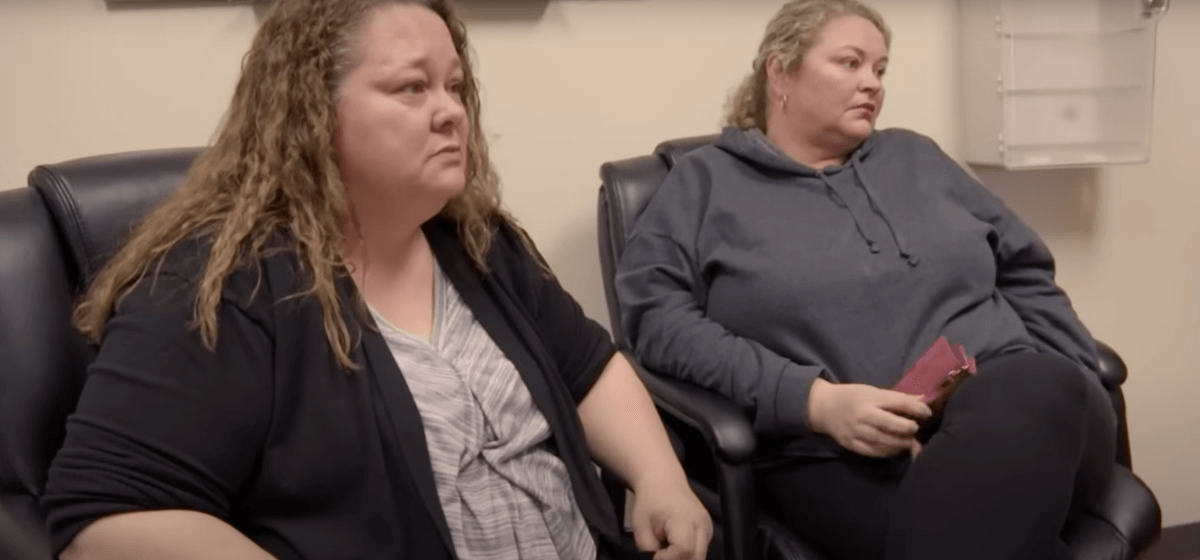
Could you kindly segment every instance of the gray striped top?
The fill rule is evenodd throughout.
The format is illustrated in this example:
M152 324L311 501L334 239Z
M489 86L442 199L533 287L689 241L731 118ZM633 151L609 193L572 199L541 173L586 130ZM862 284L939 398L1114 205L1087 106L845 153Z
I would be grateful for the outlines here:
M439 498L460 560L595 559L596 544L575 502L566 466L544 446L551 434L547 421L535 405L517 370L481 326L435 262L434 327L429 341L394 327L374 310L370 310L414 398L422 419Z

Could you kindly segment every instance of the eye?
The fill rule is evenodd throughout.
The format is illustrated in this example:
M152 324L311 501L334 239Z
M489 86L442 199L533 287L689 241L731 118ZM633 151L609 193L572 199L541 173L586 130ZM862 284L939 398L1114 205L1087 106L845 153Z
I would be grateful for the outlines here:
M449 83L446 89L456 97L461 99L462 95L463 95L464 85L461 81L456 80Z
M860 60L856 58L850 58L842 61L842 65L849 69L854 70L859 68L861 64Z
M408 82L401 85L396 91L397 93L418 95L424 93L428 86L422 81L415 81L413 82Z
M881 67L876 71L877 77L882 78L886 73L887 68L885 67Z

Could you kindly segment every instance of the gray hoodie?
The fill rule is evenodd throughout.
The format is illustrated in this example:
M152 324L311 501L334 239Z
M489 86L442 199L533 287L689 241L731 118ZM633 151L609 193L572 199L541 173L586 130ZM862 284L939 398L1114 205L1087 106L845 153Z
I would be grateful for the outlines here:
M960 343L980 361L1009 352L1048 352L1068 358L1099 383L1095 344L1054 281L1054 263L1048 248L1010 209L945 155L931 139L903 129L877 131L841 165L814 170L785 155L759 131L728 128L713 145L693 151L675 166L634 227L618 268L616 282L623 330L638 359L647 367L694 382L728 396L751 417L766 452L793 455L827 455L837 448L826 438L813 436L807 425L808 391L817 375L834 382L890 387L939 335Z

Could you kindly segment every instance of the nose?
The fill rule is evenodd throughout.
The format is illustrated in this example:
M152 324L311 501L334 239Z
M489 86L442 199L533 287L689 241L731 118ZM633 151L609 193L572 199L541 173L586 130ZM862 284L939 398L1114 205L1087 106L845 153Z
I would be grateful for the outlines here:
M864 76L860 82L860 88L865 91L873 93L882 89L882 80L878 73L872 68L866 68Z
M452 92L447 90L442 90L439 96L438 106L435 111L433 125L435 130L439 132L448 132L453 130L466 121L467 117L465 108L459 96Z

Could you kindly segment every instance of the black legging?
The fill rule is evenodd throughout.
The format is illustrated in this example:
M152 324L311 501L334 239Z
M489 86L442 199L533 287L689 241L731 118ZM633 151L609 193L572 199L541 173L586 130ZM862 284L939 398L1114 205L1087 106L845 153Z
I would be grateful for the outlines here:
M1024 560L1068 558L1066 548L1058 536L1067 519L1090 504L1106 486L1114 463L1116 418L1110 401L1101 386L1065 359L1043 354L1018 354L998 357L980 365L978 375L964 381L947 405L943 421L915 462L907 454L889 459L872 459L850 454L838 459L803 459L756 473L760 507L776 515L806 541L824 549L837 560L921 559Z

